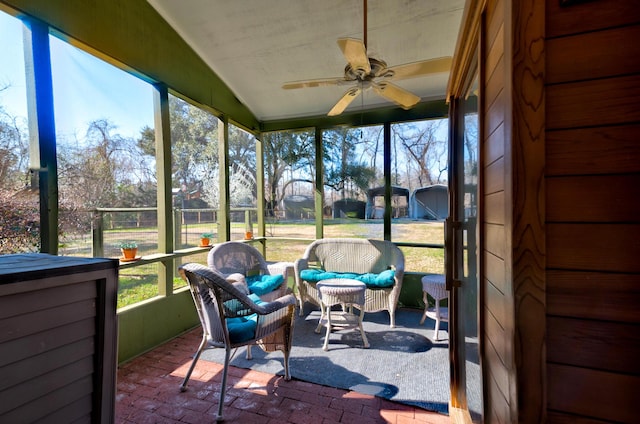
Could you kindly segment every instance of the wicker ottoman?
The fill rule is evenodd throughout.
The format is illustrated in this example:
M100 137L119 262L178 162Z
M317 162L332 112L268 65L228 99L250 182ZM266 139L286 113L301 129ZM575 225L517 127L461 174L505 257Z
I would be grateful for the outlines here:
M342 329L359 328L363 341L364 347L368 348L369 344L362 326L362 322L364 315L363 307L365 300L365 293L366 287L364 283L356 280L348 279L328 279L317 283L317 287L321 302L321 316L315 333L319 333L322 326L326 325L326 333L323 350L327 351L331 331L333 327ZM338 304L342 305L342 312L331 311L331 307ZM353 304L360 306L360 312L358 317L353 313Z

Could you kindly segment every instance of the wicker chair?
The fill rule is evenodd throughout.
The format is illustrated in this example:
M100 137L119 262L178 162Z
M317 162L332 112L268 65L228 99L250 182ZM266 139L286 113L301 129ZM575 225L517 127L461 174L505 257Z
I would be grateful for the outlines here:
M301 314L305 300L320 306L320 298L315 282L307 281L301 277L301 272L306 269L317 268L327 271L339 273L379 273L390 269L394 269L393 286L382 288L375 288L367 287L365 294L364 312L375 312L387 310L390 316L390 327L395 327L395 312L400 294L404 273L404 256L401 250L390 241L352 238L326 238L314 241L307 248L303 256L295 262L295 275Z
M225 359L216 421L222 421L228 370L232 349L257 343L266 352L281 350L284 355L284 379L290 381L289 356L292 344L295 305L297 300L290 294L271 302L262 302L256 295L248 295L205 266L193 263L179 266L179 272L189 284L199 318L202 324L203 334L202 341L195 354L190 367L180 387L180 391L185 391L190 376L204 348L219 347L225 349Z
M289 273L293 271L293 264L284 262L272 263L267 262L259 251L254 247L246 243L230 241L215 245L209 252L207 261L208 265L212 270L225 277L228 281L232 282L247 279L256 276L268 276L283 275L283 280L281 285L271 292L259 294L261 300L268 302L280 297L288 293L288 289L287 285Z

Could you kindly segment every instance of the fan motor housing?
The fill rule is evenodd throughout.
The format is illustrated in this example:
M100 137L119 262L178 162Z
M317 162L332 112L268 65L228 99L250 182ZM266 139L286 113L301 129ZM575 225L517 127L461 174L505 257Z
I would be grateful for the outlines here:
M387 76L385 72L387 69L387 65L385 61L369 57L369 60L371 71L367 74L364 69L358 68L354 69L351 64L347 64L345 68L345 80L350 81L354 81L358 80L362 81L371 80L376 77Z

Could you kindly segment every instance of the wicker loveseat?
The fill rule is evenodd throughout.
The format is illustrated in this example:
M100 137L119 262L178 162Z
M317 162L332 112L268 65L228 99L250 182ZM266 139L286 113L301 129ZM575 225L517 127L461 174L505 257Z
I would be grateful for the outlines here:
M390 313L390 326L395 327L395 310L398 302L404 274L404 256L398 247L390 241L352 238L328 238L314 241L307 248L302 258L298 259L294 265L301 315L304 302L308 301L319 306L320 301L316 283L326 278L353 278L365 282L366 286L364 312L375 312L386 310Z

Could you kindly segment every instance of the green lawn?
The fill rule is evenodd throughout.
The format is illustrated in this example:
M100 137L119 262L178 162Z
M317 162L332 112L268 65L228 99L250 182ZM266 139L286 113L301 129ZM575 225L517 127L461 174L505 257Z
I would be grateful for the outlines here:
M315 239L315 227L312 221L308 223L267 223L267 237L274 237L266 242L266 259L270 261L283 261L292 262L302 256L311 239ZM120 270L118 297L118 307L123 307L158 295L157 278L158 264L146 264ZM444 240L443 222L399 220L392 223L392 239L396 242L443 244ZM383 238L383 223L378 220L324 220L324 237L352 237ZM444 250L440 249L415 247L400 247L405 256L405 272L429 272L442 273L444 269ZM124 239L137 241L141 255L152 253L157 249L157 231L153 229L136 229L123 231L105 231L105 256L116 257L120 252L114 247L118 241ZM191 224L180 242L188 246L196 246L199 242L199 237L202 232L211 231L212 224ZM245 227L244 223L232 223L232 239L242 239ZM206 253L183 258L182 262L195 262L206 264ZM186 284L177 276L174 280L174 289Z

